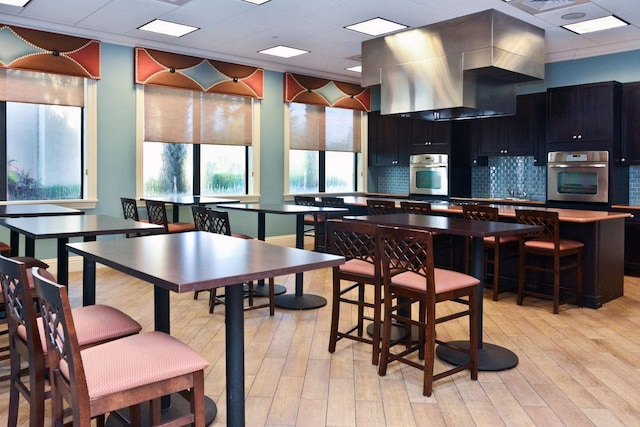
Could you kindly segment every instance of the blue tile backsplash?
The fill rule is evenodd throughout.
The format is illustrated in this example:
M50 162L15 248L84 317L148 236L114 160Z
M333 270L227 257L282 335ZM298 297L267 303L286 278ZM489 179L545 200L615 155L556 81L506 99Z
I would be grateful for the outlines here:
M640 205L640 166L629 166L629 205Z
M523 156L521 157L489 157L488 166L476 167L472 168L472 197L497 198L509 197L509 189L513 190L515 196L521 196L522 192L526 192L526 198L531 200L540 201L546 201L546 167L534 166L533 157ZM368 189L373 192L396 194L409 194L409 166L392 166L377 169L377 189ZM640 202L640 166L635 176L637 182L636 186L637 196Z

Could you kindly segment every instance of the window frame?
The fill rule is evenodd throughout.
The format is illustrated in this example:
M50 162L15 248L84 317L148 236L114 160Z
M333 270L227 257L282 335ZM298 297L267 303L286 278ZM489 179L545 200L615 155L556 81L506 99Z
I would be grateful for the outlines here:
M254 98L252 102L252 143L249 151L251 154L247 156L247 169L248 173L247 180L248 193L236 195L226 194L220 197L237 199L244 202L257 202L260 196L260 124L261 104L259 100ZM136 199L144 198L144 179L143 174L144 138L144 85L137 84L135 89L136 93ZM200 163L200 158L199 151L194 148L194 166L198 163L198 173L194 169L192 192L200 188L200 175L199 171ZM191 144L195 146L199 144Z

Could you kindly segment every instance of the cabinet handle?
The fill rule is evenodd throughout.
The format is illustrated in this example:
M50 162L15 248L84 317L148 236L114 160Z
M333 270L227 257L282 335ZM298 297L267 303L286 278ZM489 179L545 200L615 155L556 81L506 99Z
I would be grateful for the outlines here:
M621 163L622 163L626 162L626 158L621 158Z
M582 135L580 133L578 136L578 139L582 139Z
M392 164L397 164L398 162L398 160L394 160L393 159Z

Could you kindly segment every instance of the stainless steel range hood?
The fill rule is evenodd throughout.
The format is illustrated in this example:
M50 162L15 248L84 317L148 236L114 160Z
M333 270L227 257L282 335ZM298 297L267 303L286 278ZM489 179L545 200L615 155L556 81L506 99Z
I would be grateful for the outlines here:
M381 114L400 114L407 113L430 120L451 120L486 116L515 114L516 95L515 83L544 79L544 30L494 10L487 10L482 12L362 42L362 86L381 85Z

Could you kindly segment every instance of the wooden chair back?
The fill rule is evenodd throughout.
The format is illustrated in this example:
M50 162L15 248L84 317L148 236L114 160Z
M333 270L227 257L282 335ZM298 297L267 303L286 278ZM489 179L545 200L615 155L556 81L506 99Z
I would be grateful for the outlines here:
M499 217L498 208L484 205L463 205L463 218L468 219L476 220L493 221L499 221Z
M367 202L368 211L368 215L396 214L396 206L395 201L391 200L368 199Z
M407 213L417 214L424 215L431 215L432 211L431 204L426 202L420 202L402 201L400 204L400 208L402 212Z
M311 206L315 206L317 205L315 197L307 196L294 196L294 202L296 205Z
M132 219L136 221L140 221L136 199L131 198L120 197L124 218L127 219Z
M321 206L330 207L344 207L345 203L344 198L338 197L326 196L322 196L320 202Z
M145 200L147 212L148 219L151 224L163 225L165 228L165 232L169 232L168 224L168 220L165 203L161 201Z
M390 281L392 275L403 272L413 272L426 278L426 294L432 296L435 303L435 290L433 246L432 232L381 226L378 234L383 277L385 281Z
M531 210L517 209L516 212L516 222L523 224L534 225L543 227L540 231L528 233L522 237L526 240L534 238L548 241L554 243L554 247L558 248L560 239L559 232L559 217L558 212L552 211Z
M333 254L345 257L347 261L355 259L369 263L374 264L380 278L380 254L377 242L378 226L375 224L370 224L354 221L349 221L329 220L326 224L328 236L328 248L327 252Z

